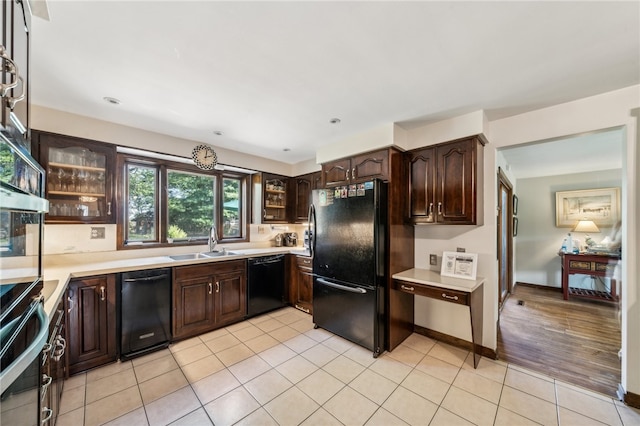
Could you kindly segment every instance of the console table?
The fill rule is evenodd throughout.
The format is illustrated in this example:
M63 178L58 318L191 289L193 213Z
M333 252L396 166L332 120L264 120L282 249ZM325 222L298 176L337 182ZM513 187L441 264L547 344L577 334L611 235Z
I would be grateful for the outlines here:
M470 308L470 319L474 358L474 367L476 369L481 358L483 327L483 285L485 278L479 277L475 280L471 280L442 276L438 272L425 269L413 268L393 275L393 289L406 293L432 298L455 304L465 305Z
M560 253L562 260L562 280L563 298L568 301L569 295L617 302L618 298L616 291L616 281L613 277L613 272L619 261L620 257L603 254L579 253L581 254ZM569 275L581 274L611 278L611 290L610 292L585 289L573 287L569 287Z

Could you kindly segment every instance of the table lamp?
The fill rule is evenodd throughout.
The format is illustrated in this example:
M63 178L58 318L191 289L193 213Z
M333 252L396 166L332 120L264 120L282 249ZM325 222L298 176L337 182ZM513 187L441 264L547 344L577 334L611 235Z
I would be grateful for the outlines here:
M599 233L600 231L596 224L593 221L584 219L579 221L574 228L572 232L591 233ZM595 241L587 234L585 237L585 246L590 247L595 245Z

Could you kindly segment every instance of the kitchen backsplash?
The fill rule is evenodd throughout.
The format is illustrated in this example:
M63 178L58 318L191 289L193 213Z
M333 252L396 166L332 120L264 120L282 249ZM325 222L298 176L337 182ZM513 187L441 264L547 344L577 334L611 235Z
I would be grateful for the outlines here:
M117 228L116 224L108 225L91 225L79 224L75 225L66 224L62 225L44 225L44 255L82 253L105 252L116 251L117 241ZM305 226L288 224L289 225L250 225L250 244L266 247L275 245L274 239L278 233L287 232L298 232L298 244L301 245ZM133 250L137 256L144 255L140 250ZM230 248L236 245L225 245Z

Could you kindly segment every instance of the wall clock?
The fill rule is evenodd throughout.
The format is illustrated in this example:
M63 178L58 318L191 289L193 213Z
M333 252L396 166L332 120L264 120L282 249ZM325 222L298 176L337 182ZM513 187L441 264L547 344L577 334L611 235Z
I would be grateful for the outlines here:
M204 170L213 170L217 162L217 156L214 150L211 146L202 144L195 147L192 152L192 158L196 166Z

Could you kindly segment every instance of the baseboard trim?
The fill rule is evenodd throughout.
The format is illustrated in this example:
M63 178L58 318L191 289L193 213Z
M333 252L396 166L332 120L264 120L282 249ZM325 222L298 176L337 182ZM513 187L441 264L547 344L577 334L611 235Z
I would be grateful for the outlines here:
M618 398L622 401L627 405L634 408L640 408L640 395L629 392L626 392L621 384L619 384L617 392Z
M473 351L473 343L450 335L439 332L414 324L414 332L425 336L466 350ZM481 346L481 355L490 359L496 360L498 359L497 352L494 350Z

